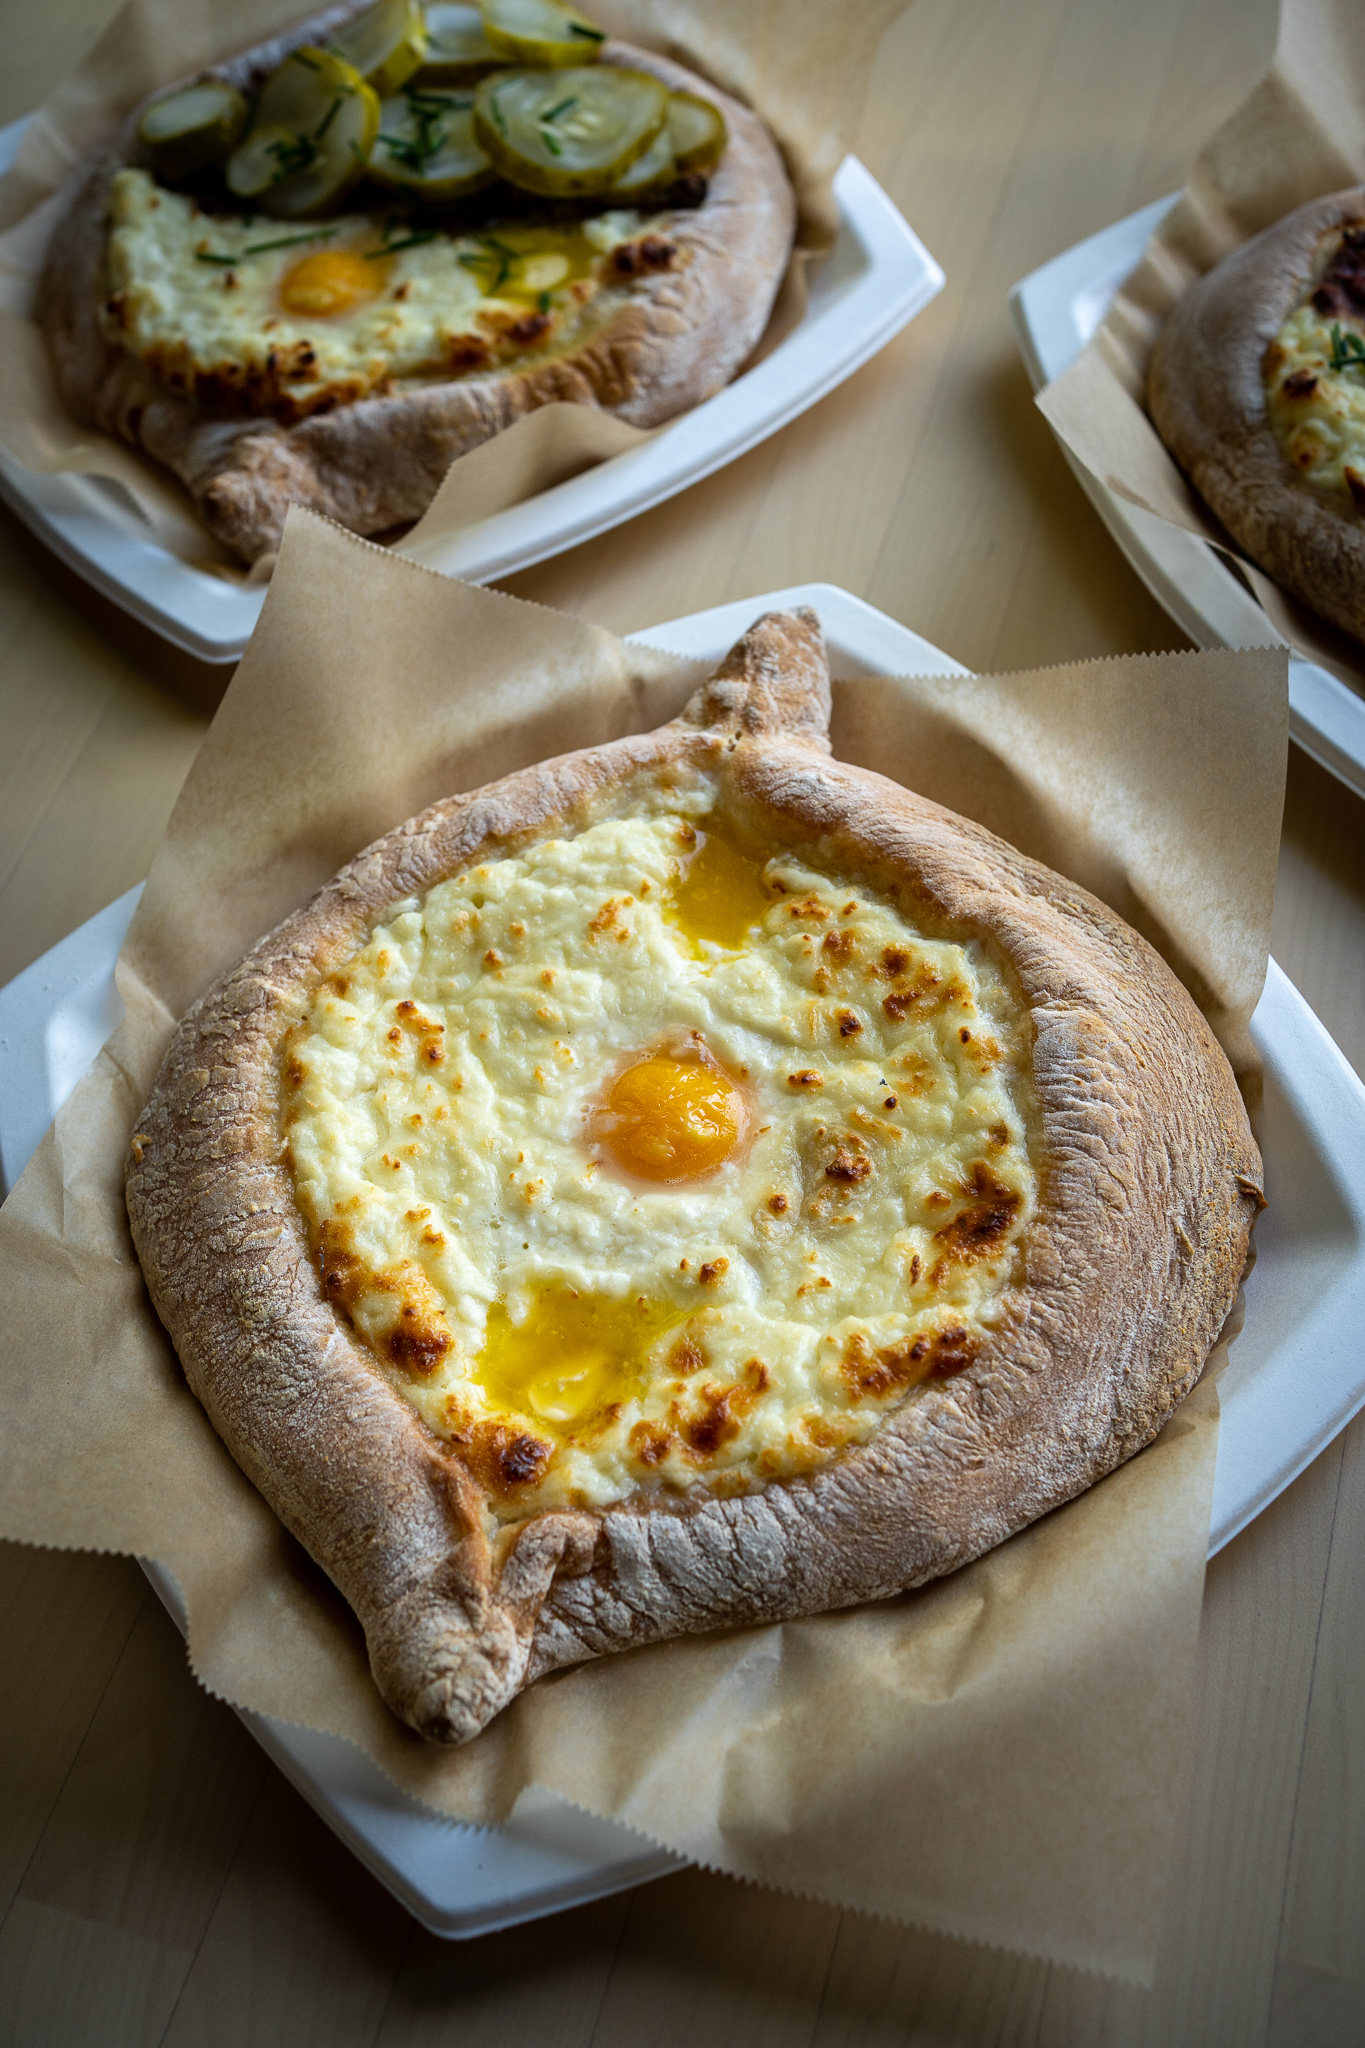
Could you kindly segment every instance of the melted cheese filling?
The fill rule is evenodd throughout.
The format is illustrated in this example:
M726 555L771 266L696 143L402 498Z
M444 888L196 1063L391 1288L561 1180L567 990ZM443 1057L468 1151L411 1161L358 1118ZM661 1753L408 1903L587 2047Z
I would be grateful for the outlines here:
M612 819L473 870L395 908L361 951L322 987L284 1047L283 1135L326 1289L430 1428L462 1449L505 1520L554 1504L599 1507L660 1488L737 1491L807 1471L868 1436L919 1384L967 1365L1000 1308L1034 1204L1027 1022L984 948L922 938L888 905L783 853L765 861L707 823L708 792L697 789L656 814Z
M1365 345L1365 328L1338 314L1322 316L1308 301L1291 313L1266 352L1264 375L1268 419L1274 434L1294 468L1307 482L1365 508L1365 354L1355 360L1355 367L1332 368L1334 355L1341 362L1345 337L1353 334Z
M172 388L212 402L235 396L290 419L413 382L485 371L574 344L588 318L604 311L599 259L640 232L640 215L616 210L563 228L540 224L502 226L486 235L399 230L388 254L381 220L366 214L341 216L310 231L308 224L207 216L186 196L160 187L145 171L124 168L112 181L106 262L108 293L102 315L104 330Z

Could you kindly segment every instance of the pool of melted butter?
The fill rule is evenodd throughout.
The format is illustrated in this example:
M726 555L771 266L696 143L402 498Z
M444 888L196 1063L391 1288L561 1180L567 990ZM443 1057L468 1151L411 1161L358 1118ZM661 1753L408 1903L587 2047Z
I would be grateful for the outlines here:
M1034 1201L1026 1027L999 973L980 947L925 939L866 891L745 843L713 815L703 789L650 816L613 819L454 879L393 913L318 995L285 1046L283 1132L327 1291L419 1414L475 1467L505 1520L553 1504L600 1506L652 1489L736 1491L812 1469L869 1434L919 1385L968 1365L998 1311Z

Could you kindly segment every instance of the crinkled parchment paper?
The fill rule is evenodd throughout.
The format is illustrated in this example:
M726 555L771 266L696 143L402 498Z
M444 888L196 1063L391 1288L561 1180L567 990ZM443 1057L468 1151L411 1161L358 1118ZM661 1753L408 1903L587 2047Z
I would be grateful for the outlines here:
M555 1675L526 1692L471 1746L444 1753L402 1729L377 1698L351 1614L240 1473L191 1395L145 1294L127 1231L121 1182L127 1142L176 1018L219 972L364 844L432 800L551 754L651 727L679 709L700 665L623 642L584 622L451 581L295 511L260 623L178 802L119 964L127 1015L0 1213L8 1307L0 1342L0 1533L35 1543L127 1551L163 1560L185 1590L195 1671L231 1702L350 1737L407 1791L453 1817L496 1822L527 1786L541 1786L714 1866L787 1889L1140 1981L1151 1974L1190 1715L1216 1435L1215 1403L1207 1380L1152 1447L1090 1492L947 1581L860 1611L666 1644ZM1264 972L1288 731L1283 652L1124 658L999 678L867 679L835 686L835 748L975 817L1076 878L1141 927L1194 989L1243 1075L1253 1071L1247 1024Z
M0 178L0 447L36 472L75 471L113 479L161 545L187 561L241 581L244 573L204 528L179 480L138 451L73 419L57 393L33 310L43 255L74 169L149 93L245 49L318 12L307 0L236 0L230 9L209 0L129 0L76 71L36 113L11 170ZM861 0L853 12L818 0L605 0L592 14L610 32L688 63L761 113L783 149L799 200L798 247L755 359L773 346L801 314L805 262L830 246L838 223L830 183L856 126L879 41L908 0ZM429 557L461 530L648 439L643 431L589 408L559 404L541 409L452 464L442 491L409 537L416 558ZM258 566L252 581L268 574L273 558Z
M1094 476L1119 496L1222 548L1233 559L1265 611L1270 626L1296 652L1365 692L1365 657L1352 641L1298 603L1244 556L1186 481L1158 435L1145 410L1146 380L1155 340L1167 315L1187 286L1239 246L1303 203L1365 180L1365 11L1354 0L1283 0L1279 40L1271 70L1199 154L1182 196L1159 224L1138 267L1122 286L1100 330L1072 367L1039 394L1037 403L1065 445Z

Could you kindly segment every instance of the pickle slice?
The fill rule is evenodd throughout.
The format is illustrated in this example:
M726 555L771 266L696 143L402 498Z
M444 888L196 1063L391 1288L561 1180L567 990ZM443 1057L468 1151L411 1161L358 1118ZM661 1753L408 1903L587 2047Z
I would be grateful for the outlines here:
M482 188L497 176L492 163L474 135L472 94L426 92L410 87L382 102L379 132L370 155L369 170L382 183L416 197L436 201L459 197Z
M230 158L225 172L230 190L256 200L264 212L282 219L305 218L336 202L363 172L378 128L379 100L354 69L328 51L306 46L296 51L268 77L259 97L254 124Z
M169 182L182 178L228 157L246 124L247 107L241 92L223 80L206 79L164 95L146 108L137 123L137 134L153 174Z
M646 150L610 188L605 196L626 205L632 205L638 200L665 189L676 180L678 170L668 121L664 125Z
M722 156L728 141L728 132L721 111L708 101L689 92L670 93L667 124L678 173L703 173L709 171Z
M656 138L667 116L668 96L662 84L645 73L607 65L557 70L527 70L496 74L481 83L475 96L475 127L478 138L505 179L523 189L546 195L596 194L610 190Z
M475 83L504 62L485 37L482 12L475 4L459 4L459 0L440 0L426 8L427 49L423 64L414 81L419 86L457 86Z
M481 0L486 38L503 60L543 67L577 66L593 60L601 43L606 40L605 33L560 0Z
M233 152L226 167L225 175L228 186L239 197L257 199L282 177L281 167L296 146L296 131L282 126L257 124Z
M378 0L329 39L330 48L345 62L353 67L381 98L394 93L420 68L427 48L427 25L419 0Z

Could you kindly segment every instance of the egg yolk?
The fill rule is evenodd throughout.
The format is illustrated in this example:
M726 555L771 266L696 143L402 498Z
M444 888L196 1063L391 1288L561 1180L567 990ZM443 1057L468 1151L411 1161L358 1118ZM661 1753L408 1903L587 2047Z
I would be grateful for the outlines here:
M621 1168L645 1179L669 1183L696 1179L711 1173L733 1153L744 1134L747 1119L743 1096L723 1072L709 1064L656 1053L620 1073L606 1097L601 1125L603 1144Z
M730 836L712 827L696 830L697 849L685 859L671 890L668 911L670 921L696 945L707 940L734 952L740 949L749 930L763 918L773 899L763 879L763 862L746 853Z
M525 1321L514 1325L502 1302L490 1308L484 1346L474 1365L475 1375L494 1407L524 1413L562 1435L583 1426L606 1409L643 1391L644 1359L659 1335L686 1319L687 1311L671 1303L596 1295L552 1284L535 1290Z
M291 265L280 286L280 304L287 313L308 317L326 317L346 313L362 300L372 296L382 281L376 273L384 267L351 250L316 251Z

